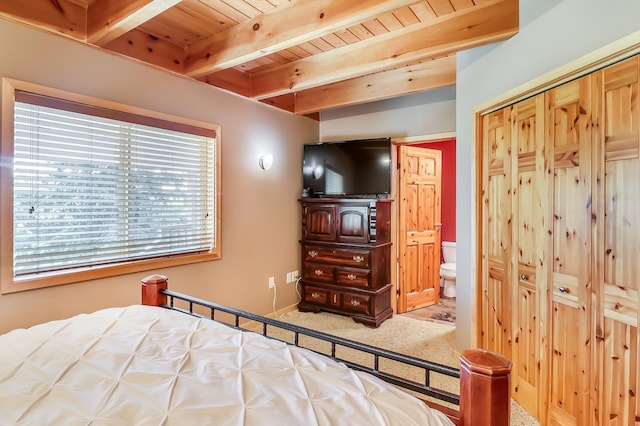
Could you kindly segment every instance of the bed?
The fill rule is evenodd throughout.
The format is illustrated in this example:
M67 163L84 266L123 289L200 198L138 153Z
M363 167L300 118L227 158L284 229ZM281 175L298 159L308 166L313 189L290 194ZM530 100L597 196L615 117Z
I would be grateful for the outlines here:
M91 424L182 425L191 424L240 425L452 425L507 425L509 421L509 362L495 354L475 349L462 353L460 370L401 355L169 291L166 276L152 275L142 281L142 304L108 309L12 331L0 337L0 425ZM425 369L425 382L417 382L392 375L379 369L380 359L391 359ZM369 353L374 358L373 366L359 365L339 359L335 354L340 345ZM433 372L460 378L460 396L429 385ZM330 342L332 357L317 353L300 345L301 335ZM273 329L287 330L293 336L291 342L282 342L269 335ZM427 400L432 398L459 405L460 411Z

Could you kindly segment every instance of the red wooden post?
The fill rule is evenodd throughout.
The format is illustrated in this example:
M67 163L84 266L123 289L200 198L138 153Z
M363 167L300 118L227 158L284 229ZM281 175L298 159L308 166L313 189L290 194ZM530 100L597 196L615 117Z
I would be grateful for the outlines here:
M460 397L460 406L461 424L465 426L508 426L510 421L510 378L511 362L498 354L492 352L476 349L470 349L463 352L461 358Z
M141 279L142 301L142 305L159 306L167 303L167 296L159 293L160 290L166 290L168 283L168 277L163 275L155 274Z

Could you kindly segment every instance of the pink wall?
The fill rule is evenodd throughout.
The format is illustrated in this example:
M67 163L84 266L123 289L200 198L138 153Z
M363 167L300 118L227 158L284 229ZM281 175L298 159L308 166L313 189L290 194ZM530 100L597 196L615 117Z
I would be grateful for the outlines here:
M442 153L441 208L441 220L442 226L441 241L456 241L456 140L454 139L441 141L422 143L414 146L440 150Z

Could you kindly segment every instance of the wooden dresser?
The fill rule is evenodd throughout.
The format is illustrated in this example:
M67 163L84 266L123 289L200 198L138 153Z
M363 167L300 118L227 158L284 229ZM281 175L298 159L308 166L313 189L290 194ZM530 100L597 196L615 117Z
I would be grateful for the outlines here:
M391 200L381 199L306 198L301 200L302 210L301 300L298 306L299 311L325 311L348 316L368 326L376 327L394 314L391 305Z

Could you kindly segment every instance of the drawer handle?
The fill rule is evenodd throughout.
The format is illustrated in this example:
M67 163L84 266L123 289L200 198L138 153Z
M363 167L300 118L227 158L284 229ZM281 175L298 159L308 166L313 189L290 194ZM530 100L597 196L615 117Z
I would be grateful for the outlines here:
M360 305L361 304L360 301L356 300L351 300L350 303L351 305L356 307Z
M318 299L320 298L320 294L316 292L313 292L311 295L312 298L314 299Z
M314 273L315 275L319 276L323 275L323 271L321 270L315 270Z
M525 274L521 274L520 278L521 280L525 280L525 281L529 279L529 276Z
M359 263L364 262L365 258L364 257L359 255L355 255L354 257L353 255L353 259L354 261Z
M336 294L334 294L333 299L333 303L336 304L338 303L338 295Z
M311 257L316 257L318 254L318 252L314 250L312 250L308 252L308 255Z
M357 279L357 275L352 273L349 273L347 276L348 279L351 280L355 280Z
M564 287L559 287L559 290L560 292L569 294L570 292L570 290L568 288Z

